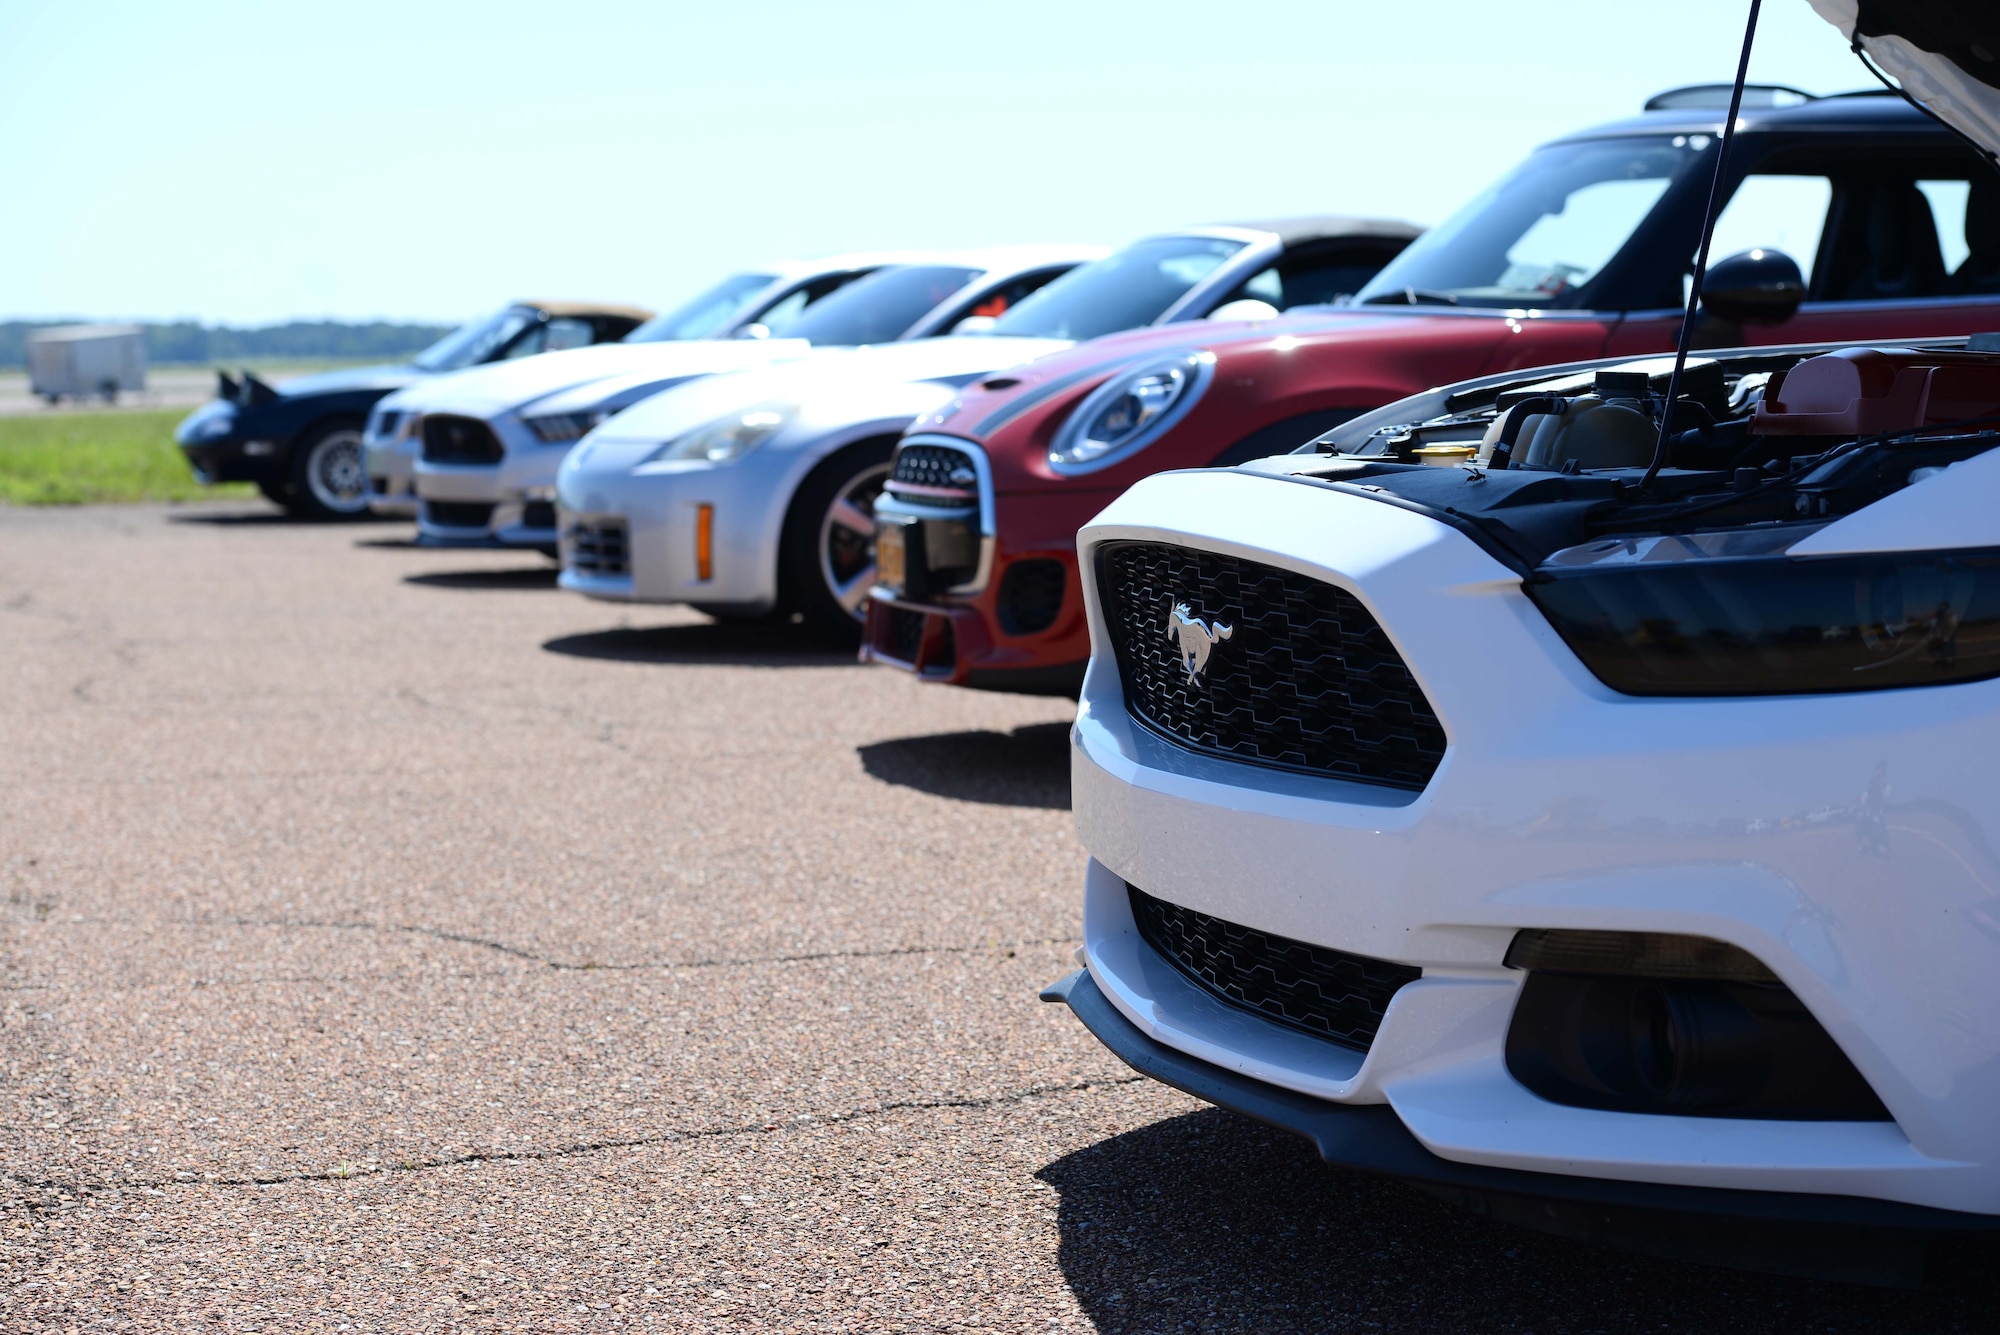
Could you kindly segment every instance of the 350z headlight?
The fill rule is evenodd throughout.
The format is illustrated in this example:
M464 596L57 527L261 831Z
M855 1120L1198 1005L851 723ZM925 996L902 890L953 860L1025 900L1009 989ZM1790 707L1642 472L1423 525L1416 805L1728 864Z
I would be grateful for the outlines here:
M1212 377L1215 359L1213 353L1201 352L1148 363L1113 377L1084 399L1057 432L1049 453L1050 466L1058 473L1079 474L1109 466L1147 446L1171 429L1196 402Z
M1606 542L1558 554L1524 585L1528 595L1591 672L1612 689L1631 695L1705 696L1845 692L1954 683L2000 676L2000 550L1914 552L1793 558L1782 554L1690 559L1660 547L1689 546L1722 534Z
M572 442L579 439L611 414L601 410L554 413L523 418L525 425L544 443L555 444Z
M775 401L761 404L725 416L667 442L642 461L647 463L671 460L700 460L722 462L736 458L761 444L782 429L798 412L797 404Z

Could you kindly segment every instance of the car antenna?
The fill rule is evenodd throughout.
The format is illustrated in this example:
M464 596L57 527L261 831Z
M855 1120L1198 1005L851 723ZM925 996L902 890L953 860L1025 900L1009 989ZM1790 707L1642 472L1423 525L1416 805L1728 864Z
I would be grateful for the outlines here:
M1741 53L1716 158L1696 260L1661 418L1654 456L1638 487L1641 495L1649 488L1668 459L1674 406L1677 401L1698 312L1713 233L1722 199L1722 192L1730 149L1733 142L1762 0L1751 0Z

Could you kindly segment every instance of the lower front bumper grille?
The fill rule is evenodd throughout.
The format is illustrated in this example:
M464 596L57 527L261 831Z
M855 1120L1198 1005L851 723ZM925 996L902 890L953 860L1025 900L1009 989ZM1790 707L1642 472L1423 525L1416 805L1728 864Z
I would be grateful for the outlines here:
M567 568L581 575L622 576L629 573L628 532L623 520L599 520L573 522L563 536L564 562Z
M1364 1053L1372 1043L1395 991L1421 977L1420 969L1296 941L1232 923L1163 901L1128 886L1134 916L1144 941L1209 994L1282 1025Z
M422 503L425 522L441 527L484 529L489 526L495 506L489 502L461 502L426 500Z
M1042 632L1055 623L1062 608L1067 580L1063 562L1051 559L1031 559L1016 562L1007 569L1000 588L997 611L1003 629L1010 635L1024 635Z
M1424 1147L1387 1104L1342 1104L1314 1098L1196 1058L1150 1037L1122 1013L1083 969L1042 991L1042 1001L1066 1003L1091 1033L1140 1074L1311 1141L1325 1163L1422 1182L1495 1218L1571 1237L1584 1237L1705 1263L1866 1283L1914 1286L1924 1275L1940 1273L1904 1232L1945 1242L2000 1235L2000 1217L1845 1195L1708 1187L1497 1167L1440 1158Z
M545 501L532 501L524 503L521 522L523 528L536 529L553 529L556 525L556 510L553 502Z

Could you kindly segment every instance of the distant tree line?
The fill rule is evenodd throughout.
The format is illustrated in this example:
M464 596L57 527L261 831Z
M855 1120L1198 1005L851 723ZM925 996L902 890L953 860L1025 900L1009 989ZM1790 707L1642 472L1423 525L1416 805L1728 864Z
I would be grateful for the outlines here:
M374 322L299 321L260 327L209 326L185 322L141 323L146 332L149 362L160 363L232 364L239 361L269 359L405 359L450 331L451 326ZM25 367L27 338L32 331L79 322L73 321L0 321L0 367Z

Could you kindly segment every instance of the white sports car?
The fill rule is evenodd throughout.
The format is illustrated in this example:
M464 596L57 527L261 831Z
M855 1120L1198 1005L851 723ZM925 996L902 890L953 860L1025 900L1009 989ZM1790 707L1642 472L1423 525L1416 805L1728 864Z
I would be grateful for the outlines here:
M816 348L845 347L946 333L963 320L996 311L1104 251L1096 247L1027 246L958 254L927 255L884 266L824 297L774 329L759 321L772 338L744 329L734 338L593 349L591 358L568 358L557 367L523 367L518 385L501 372L426 387L419 406L415 470L419 542L430 545L531 547L555 554L557 538L554 505L556 473L565 454L592 425L666 388L714 373L799 357ZM558 385L559 368L578 372Z
M1140 1072L1313 1140L1329 1162L1402 1176L1520 1222L1719 1261L1888 1282L1914 1279L1928 1238L2000 1230L2000 448L2000 337L1936 346L1724 352L1690 363L1663 433L1672 359L1582 364L1452 385L1369 414L1290 457L1142 480L1080 534L1093 652L1073 734L1073 798L1086 848L1083 968L1049 990ZM1912 90L1952 86L1945 115L1989 149L2000 141L2000 90L1922 46L1924 30L1856 36ZM2000 22L1971 35L2000 51Z
M823 260L786 263L730 275L672 311L646 320L617 341L622 348L742 337L767 341L816 301L888 264L908 261L910 253L840 255ZM428 396L423 388L444 383L436 380L381 399L367 419L364 433L369 507L377 515L416 518L415 466L421 447L420 418ZM499 372L482 380L507 403L514 400L503 387L517 374L524 375L522 392L568 386L653 360L652 353L615 353L607 357L561 361L552 381L546 364L526 373ZM762 353L738 349L731 355L751 362L803 352L802 345L775 342ZM497 360L510 363L520 357L510 349ZM669 364L684 359L669 351L661 360Z
M564 524L562 586L607 601L687 602L722 615L754 615L785 607L833 638L852 638L875 575L873 509L886 484L893 443L912 422L944 406L968 382L1099 335L1148 324L1216 317L1254 318L1279 314L1278 305L1329 301L1356 290L1419 232L1408 223L1318 216L1270 223L1204 227L1147 238L1049 284L1010 309L975 315L979 337L933 338L815 354L804 360L666 390L603 424L565 462L556 485Z
M1327 1158L1473 1192L1827 1222L1956 1226L1955 1211L2000 1228L2000 797L1988 744L2000 749L2000 468L2000 352L1901 349L1723 354L1692 366L1668 469L1642 490L1670 360L1566 368L1433 390L1337 429L1315 453L1142 480L1080 534L1093 648L1074 731L1073 802L1087 850L1084 969L1054 989L1100 1038L1139 1069L1212 1101L1316 1138Z

